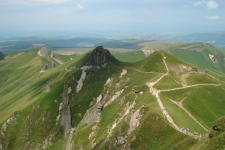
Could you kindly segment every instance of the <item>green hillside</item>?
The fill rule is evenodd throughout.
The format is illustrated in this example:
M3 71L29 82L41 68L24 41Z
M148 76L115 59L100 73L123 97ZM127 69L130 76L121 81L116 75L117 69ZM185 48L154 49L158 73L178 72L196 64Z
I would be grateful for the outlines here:
M198 65L198 71L192 69L196 67L164 51L155 51L145 59L132 63L118 61L115 57L126 57L130 60L133 59L131 55L126 53L120 56L119 54L111 55L109 51L100 46L91 51L82 55L77 55L65 56L56 54L56 58L62 61L64 64L59 64L47 54L37 49L19 54L9 54L7 59L0 61L0 148L13 150L24 149L65 149L69 150L86 149L175 149L210 149L209 146L216 149L223 149L223 142L218 142L218 140L223 141L224 129L224 120L223 116L225 116L224 105L225 74L221 72L216 72L212 70L205 71L205 66ZM57 64L52 68L52 63ZM215 131L215 124L218 128ZM172 49L168 52L172 53Z
M201 43L193 43L189 44L185 44L168 48L165 50L167 51L173 55L174 55L187 62L200 66L207 68L213 69L221 72L225 72L225 52L209 44ZM212 57L210 60L210 56Z

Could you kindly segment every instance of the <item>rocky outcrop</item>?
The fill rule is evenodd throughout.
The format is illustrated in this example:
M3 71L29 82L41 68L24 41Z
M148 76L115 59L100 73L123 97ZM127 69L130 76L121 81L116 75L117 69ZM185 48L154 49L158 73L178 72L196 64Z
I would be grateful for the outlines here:
M215 55L209 54L209 58L213 61L211 62L218 64L219 63L217 59L216 60Z
M55 58L55 54L52 50L51 52L51 57L54 58Z
M85 123L89 125L90 125L96 122L100 122L101 113L103 109L103 106L101 102L102 96L101 94L98 98L97 96L97 102L89 109L87 111L82 120L81 124L85 124Z
M91 66L94 67L105 67L108 62L113 59L113 57L108 50L105 49L101 46L99 46L95 48L92 52L90 56L86 62L85 65Z
M71 110L69 102L70 101L68 89L72 90L71 89L71 86L75 86L77 83L77 78L76 80L75 76L71 75L67 80L65 84L64 85L64 89L62 94L62 98L63 98L62 104L60 104L60 111L62 108L62 113L60 121L60 123L64 130L64 138L67 137L71 130Z
M131 116L129 124L130 129L129 127L128 134L130 134L138 125L139 127L141 117L142 117L140 110L139 108L138 110L134 112Z
M6 131L7 127L11 122L15 120L15 117L13 116L9 118L2 126L2 130L5 131Z
M43 47L38 51L38 55L45 58L48 58L48 52L46 48L44 47Z

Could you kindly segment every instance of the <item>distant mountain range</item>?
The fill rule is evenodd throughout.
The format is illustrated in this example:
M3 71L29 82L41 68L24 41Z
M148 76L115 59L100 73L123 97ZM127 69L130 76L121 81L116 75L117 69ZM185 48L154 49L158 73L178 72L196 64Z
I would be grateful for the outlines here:
M0 52L7 53L13 52L14 51L29 50L34 48L37 47L43 46L48 48L52 50L55 50L65 48L93 48L99 45L103 45L104 47L111 48L121 48L139 50L144 47L140 46L141 42L145 42L155 40L163 40L168 41L185 43L200 42L209 43L217 47L218 48L225 50L225 32L216 32L214 33L204 33L182 34L146 34L140 35L136 37L139 42L140 43L129 42L122 40L116 40L105 38L50 38L29 37L23 38L12 38L4 39L0 40Z

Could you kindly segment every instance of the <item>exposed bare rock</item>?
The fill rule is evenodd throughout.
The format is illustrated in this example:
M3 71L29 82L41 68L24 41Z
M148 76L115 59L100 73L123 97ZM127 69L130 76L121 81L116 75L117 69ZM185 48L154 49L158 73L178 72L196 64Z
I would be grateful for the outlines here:
M48 84L46 87L46 93L49 93L51 88L50 87Z
M86 77L86 73L85 70L89 68L85 68L85 66L82 71L82 73L77 85L76 90L77 93L80 91L83 85L83 81L84 81Z
M70 132L71 128L71 111L69 103L70 99L69 98L68 92L69 86L75 86L77 81L75 77L75 75L74 77L73 75L69 77L64 85L64 89L62 95L63 100L59 107L59 112L62 108L61 120L60 121L62 128L63 126L64 132L64 138L67 137Z
M131 116L129 124L130 129L129 127L128 134L129 134L139 125L140 121L140 120L142 116L140 112L140 109L138 109L138 110L134 112Z
M217 59L216 59L214 55L210 54L209 53L209 57L212 61L214 63L218 64L219 63Z
M93 135L94 137L95 132L91 132L89 135L88 139L90 139L88 140L92 139Z
M120 75L120 79L121 78L125 75L127 74L127 70L125 69L123 69Z
M72 150L74 143L72 140L73 135L75 131L75 128L71 128L70 132L68 133L70 133L69 136L69 137L66 143L66 147L65 150Z
M125 143L126 139L122 136L118 136L117 139L117 145L119 146Z
M55 68L56 66L56 65L52 60L52 68Z
M70 106L69 105L65 107L64 110L62 114L61 125L63 126L64 130L64 137L66 137L70 131L71 127L71 113Z
M41 47L43 48L39 49L38 54L40 56L46 58L48 58L48 52L46 48L45 47Z
M112 81L111 77L110 79L109 77L108 79L104 85L105 86L109 85Z
M51 140L52 140L52 136L54 135L50 134L51 135L47 137L42 143L43 144L40 144L41 149L44 149L45 150L52 145Z
M155 49L143 49L142 52L147 56L148 56L157 50Z
M83 124L87 123L89 125L94 124L92 123L99 122L100 120L100 119L102 108L102 104L99 102L98 102L90 108L86 113L83 118L81 124Z
M132 141L136 140L136 135L134 134L132 138Z
M51 52L51 57L54 58L55 58L55 54L52 50Z
M123 93L124 89L121 90L115 93L115 95L111 97L111 99L103 106L105 107L111 103L116 99Z
M94 67L95 68L97 67L95 66L105 67L108 62L112 59L113 59L113 57L108 50L104 49L102 46L99 46L95 48L91 54L91 55L87 61L86 60L86 65L90 65Z
M70 93L72 89L70 88L72 87L68 87L68 95Z
M102 98L102 95L99 95L99 97L97 97L97 102L100 102Z
M2 126L2 130L5 131L6 131L8 125L16 119L14 118L16 117L12 116L11 117L7 119L7 120Z

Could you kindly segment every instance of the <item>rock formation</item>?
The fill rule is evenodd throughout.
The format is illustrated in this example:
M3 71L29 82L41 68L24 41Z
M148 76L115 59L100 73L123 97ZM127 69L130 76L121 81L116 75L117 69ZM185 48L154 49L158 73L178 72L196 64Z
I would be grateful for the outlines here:
M113 57L108 50L104 49L102 46L97 46L99 47L95 48L86 62L85 65L96 67L104 67L109 61L113 59Z
M64 85L64 89L62 95L63 100L62 105L62 107L61 105L63 111L62 112L61 119L61 123L60 121L62 128L63 126L64 132L64 137L68 137L66 136L70 133L71 127L71 110L69 102L70 101L69 94L68 90L71 85L75 86L76 83L77 85L77 81L75 77L75 75L74 77L73 75L69 77Z
M45 58L48 58L48 52L46 48L42 47L38 52L38 55Z

